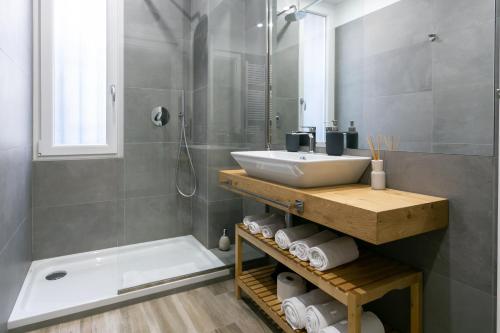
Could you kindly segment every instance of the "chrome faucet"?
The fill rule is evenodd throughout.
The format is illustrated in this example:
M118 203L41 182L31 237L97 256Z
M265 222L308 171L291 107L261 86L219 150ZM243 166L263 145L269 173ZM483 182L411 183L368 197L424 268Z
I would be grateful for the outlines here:
M315 138L316 132L316 127L312 126L304 126L299 128L309 130L304 134L307 134L309 137L309 153L314 153L316 149L316 142Z

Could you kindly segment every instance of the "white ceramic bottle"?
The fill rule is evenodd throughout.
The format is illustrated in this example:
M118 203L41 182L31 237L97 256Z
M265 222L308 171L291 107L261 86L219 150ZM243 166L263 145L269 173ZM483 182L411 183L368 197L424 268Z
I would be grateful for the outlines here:
M219 241L219 249L222 251L229 251L231 246L229 237L227 235L227 229L225 229L223 230L223 234L221 237Z
M372 189L377 190L382 190L386 188L386 175L384 171L383 160L372 160L371 184Z

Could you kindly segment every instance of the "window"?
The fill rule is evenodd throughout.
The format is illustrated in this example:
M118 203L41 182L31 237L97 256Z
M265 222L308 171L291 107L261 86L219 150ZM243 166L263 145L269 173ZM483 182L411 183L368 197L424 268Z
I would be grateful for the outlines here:
M36 8L38 24L35 24L35 127L35 158L98 155L121 155L122 145L122 68L123 10L121 0L39 0Z

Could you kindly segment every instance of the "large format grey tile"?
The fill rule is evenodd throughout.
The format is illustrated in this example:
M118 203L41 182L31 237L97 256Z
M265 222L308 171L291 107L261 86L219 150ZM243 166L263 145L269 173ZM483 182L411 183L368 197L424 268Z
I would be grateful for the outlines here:
M208 248L213 248L218 246L218 242L223 231L223 229L228 229L228 234L232 242L234 242L234 227L236 223L240 223L243 217L242 208L242 199L235 199L212 202L208 203Z
M125 37L132 38L165 41L173 42L184 39L190 39L190 1L181 1L177 2L171 1L149 0L125 0Z
M387 185L392 188L444 197L450 199L450 214L449 225L447 229L395 242L379 247L386 255L390 255L421 268L441 274L488 293L492 293L494 268L492 264L495 256L495 235L493 195L496 189L494 178L494 161L492 157L393 152L386 152L383 157L386 163Z
M34 207L60 206L103 201L109 201L123 198L123 159L96 159L90 160L86 160L48 161L38 161L33 163L34 171L33 187Z
M193 92L193 113L192 117L193 121L192 128L193 126L193 135L192 139L193 143L198 144L206 144L208 139L208 129L207 131L208 123L208 87L198 89Z
M156 197L130 198L125 201L125 244L131 244L181 236L190 234L192 229L191 214L191 200L182 198L175 194L166 196Z
M178 114L182 107L181 98L182 100L182 92L175 90L146 89L138 88L129 88L125 90L125 143L132 143L155 142L178 142L179 138L179 119ZM163 106L169 111L170 119L166 126L160 127L155 126L151 120L151 111L157 106ZM184 98L190 98L187 94Z
M433 24L438 34L451 30L457 30L470 27L494 19L495 15L495 0L478 0L474 1L464 0L432 0L433 6L432 12Z
M427 91L432 90L432 54L431 45L427 42L422 42L410 46L379 54L372 59L372 65L374 69L374 74L373 81L368 83L374 86L369 88L375 96L380 96Z
M208 202L198 196L194 196L192 203L192 227L193 225L192 233L195 238L199 241L206 247L208 247Z
M32 93L31 89L32 85L31 79L31 75L22 70L19 65L12 60L9 56L0 49L0 80L0 122L2 126L0 133L0 151L32 145L32 133L31 129L32 121Z
M433 88L439 90L461 87L465 85L478 84L493 83L494 77L494 45L495 23L493 17L491 20L485 21L478 25L463 29L443 32L439 36L438 41L432 44L433 50Z
M123 235L123 201L110 201L104 202L58 207L40 207L34 209L33 234L33 259L41 259L114 247L122 243Z
M495 332L495 314L493 310L495 302L494 296L473 288L465 284L447 278L438 274L431 273L425 275L424 290L424 331L431 333L451 332L455 333L476 332Z
M494 136L494 92L493 81L480 84L463 85L447 89L434 90L434 117L433 142L438 143L485 144L493 144Z
M364 46L363 51L365 56L369 56L397 49L406 48L416 44L420 44L428 41L427 35L432 31L432 15L428 15L432 10L432 4L435 0L415 0L407 1L403 0L394 3L346 25L355 24L359 25L358 30L362 32L361 39L357 42L363 42ZM390 38L388 38L388 27L390 27Z
M0 253L7 243L22 222L31 217L31 147L25 148L21 148L23 147L0 152Z
M171 194L175 194L175 174L176 160L178 149L178 144L174 143L144 143L140 144L125 144L125 197L157 196Z
M273 97L290 98L298 98L299 90L299 75L298 71L299 57L299 47L296 45L273 53L272 61L273 71L273 75L272 79L273 83Z
M211 107L209 108L207 130L207 142L210 144L228 144L243 143L245 131L244 127L245 123L244 114L244 103L241 92L241 88L240 82L233 82L235 86L226 86L214 85L211 90L212 96L211 101Z
M219 0L217 1L210 1L209 28L209 32L211 49L216 50L228 51L238 53L245 53L245 1L241 0Z
M27 272L31 263L31 220L27 220L21 224L4 250L0 252L0 295L2 295L0 298L0 332L7 332L7 321L13 308L19 292L21 288Z
M207 196L205 197L209 202L232 199L239 198L239 196L234 194L231 192L224 189L219 186L219 171L225 169L235 169L239 168L237 163L232 157L230 153L233 151L245 150L232 147L225 148L218 146L210 146L207 151L208 161L208 173Z
M400 147L401 149L414 147L414 151L430 151L432 141L433 107L433 97L432 92L425 92L368 98L364 103L364 112L363 119L359 128L360 135L359 142L364 146L367 141L367 136L371 135L375 136L381 133L394 136L401 138Z
M197 196L207 200L208 194L208 158L207 149L208 149L206 145L195 145L191 147L191 155L197 178Z
M126 39L125 44L125 87L133 87L163 89L188 89L190 86L190 72L189 70L190 58L188 50L189 42L185 41L181 41L177 43L149 41L134 39Z

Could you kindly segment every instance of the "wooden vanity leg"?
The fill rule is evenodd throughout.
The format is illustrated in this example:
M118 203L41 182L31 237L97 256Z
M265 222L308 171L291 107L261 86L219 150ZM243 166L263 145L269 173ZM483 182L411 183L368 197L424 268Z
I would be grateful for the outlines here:
M236 299L241 299L241 289L238 285L238 280L242 273L242 263L243 259L242 246L242 239L239 234L238 227L239 226L236 226L235 231L235 295Z
M348 333L361 333L361 325L362 307L359 303L356 295L352 293L349 293L348 298Z
M422 322L422 279L422 273L418 273L418 281L411 286L411 328L411 333L423 333Z

